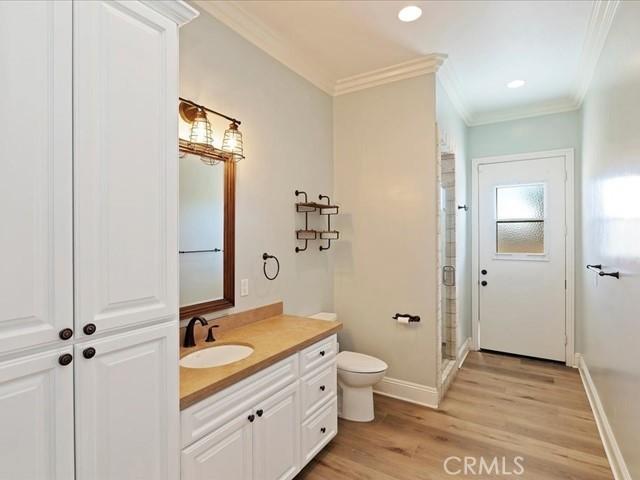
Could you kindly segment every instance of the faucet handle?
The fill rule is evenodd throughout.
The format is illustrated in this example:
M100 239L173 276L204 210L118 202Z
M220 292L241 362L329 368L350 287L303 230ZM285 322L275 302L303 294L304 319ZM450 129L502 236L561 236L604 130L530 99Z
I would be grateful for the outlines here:
M219 328L219 325L211 325L213 326L209 327L207 337L205 341L208 342L214 342L215 340L214 336L213 335L213 331L211 331L215 328Z

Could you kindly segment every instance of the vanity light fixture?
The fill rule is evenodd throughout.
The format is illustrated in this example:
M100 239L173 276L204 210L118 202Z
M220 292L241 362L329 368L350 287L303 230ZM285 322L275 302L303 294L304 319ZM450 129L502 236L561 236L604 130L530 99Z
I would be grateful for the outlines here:
M208 165L214 165L220 162L237 162L244 159L242 134L239 130L240 121L187 99L180 97L179 112L181 118L186 122L191 125L189 139L179 138L179 151L185 154L193 154L199 156L202 162ZM231 122L230 127L225 131L221 148L214 146L213 132L206 112L225 118Z
M207 118L206 113L202 108L197 108L194 119L192 123L189 137L190 143L208 147L213 145L213 134L210 122Z
M243 148L243 142L242 133L238 129L238 123L232 122L227 130L225 131L222 146L222 150L231 154L231 157L235 163L243 159L244 159Z
M419 7L414 5L410 5L401 9L398 14L398 18L403 22L407 23L412 22L420 18L422 14L422 9Z

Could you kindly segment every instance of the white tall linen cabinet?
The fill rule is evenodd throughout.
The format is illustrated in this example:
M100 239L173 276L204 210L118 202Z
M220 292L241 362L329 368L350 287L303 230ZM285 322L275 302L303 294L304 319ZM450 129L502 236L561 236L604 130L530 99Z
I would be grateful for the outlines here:
M179 476L177 222L177 152L178 28L198 14L182 1L46 1L0 1L0 90L4 95L0 109L0 394L0 480L176 480Z

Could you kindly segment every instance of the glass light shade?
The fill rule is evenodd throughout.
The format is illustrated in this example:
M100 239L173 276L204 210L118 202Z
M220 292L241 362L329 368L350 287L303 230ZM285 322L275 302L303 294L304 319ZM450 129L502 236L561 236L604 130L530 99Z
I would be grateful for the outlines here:
M189 140L193 144L209 146L213 145L213 135L211 125L208 120L205 111L199 108L192 123Z
M242 133L238 129L238 125L235 123L231 123L229 127L224 134L222 146L222 150L231 154L233 161L237 162L244 159L243 148L243 142Z

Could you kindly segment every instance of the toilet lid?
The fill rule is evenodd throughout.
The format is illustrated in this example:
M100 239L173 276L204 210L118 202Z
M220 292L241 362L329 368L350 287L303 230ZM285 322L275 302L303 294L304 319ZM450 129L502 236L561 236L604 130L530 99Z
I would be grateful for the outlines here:
M371 356L359 353L347 351L342 351L337 356L337 368L341 370L357 373L378 373L386 370L389 366L383 361Z

